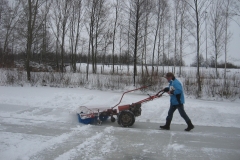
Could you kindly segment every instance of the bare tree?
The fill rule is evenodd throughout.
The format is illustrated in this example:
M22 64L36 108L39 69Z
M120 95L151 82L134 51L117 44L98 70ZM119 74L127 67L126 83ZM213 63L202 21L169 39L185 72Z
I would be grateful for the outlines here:
M134 71L134 77L133 75L134 83L134 87L135 85L137 73L137 65L138 49L140 48L139 45L142 40L141 34L140 34L143 30L144 32L144 27L141 25L144 19L144 11L145 13L144 6L145 6L147 1L141 0L133 0L135 1L131 1L133 7L131 8L134 9L130 12L132 12L134 16L131 18L133 18L132 25L133 23L134 34L133 38L134 40L134 51L133 55Z
M74 73L75 71L76 73L76 57L79 43L80 37L80 31L83 25L82 26L83 9L82 5L82 0L74 0L73 3L71 15L70 22L70 39L71 61L71 65Z
M187 22L189 18L187 18L187 10L189 7L185 1L186 0L176 0L174 4L174 14L173 18L174 28L174 52L173 65L174 63L173 72L177 71L176 70L176 65L180 66L179 67L179 76L181 76L182 72L183 59L184 55L183 53L185 42L187 39L188 35L185 30L186 30L187 26Z
M224 23L224 18L222 10L223 5L223 1L221 0L216 1L212 2L211 6L210 19L210 37L213 47L213 51L214 55L213 55L215 62L215 71L216 77L220 76L218 74L217 67L218 69L218 58L222 55L224 47L224 28L225 30Z
M188 25L190 26L188 27L194 27L196 30L194 33L190 28L189 31L193 36L196 40L196 48L197 66L197 76L196 74L197 82L197 87L198 85L197 92L197 97L201 97L202 88L201 84L200 67L200 50L201 32L201 26L203 23L204 14L205 10L209 7L210 1L208 0L203 1L199 0L194 0L191 2L190 2L186 0L184 1L190 6L191 10L189 10L189 18L190 20Z
M49 26L48 23L49 25L49 13L52 2L48 0L45 0L45 5L42 6L41 10L41 14L43 17L42 16L43 21L41 29L41 35L42 33L41 39L42 37L42 42L40 56L40 63L45 62L47 58L47 52L49 52L50 48L49 46L51 45L49 32L48 30Z
M144 11L145 9L145 16L144 29L144 33L143 35L144 37L142 51L141 64L142 72L142 78L144 78L143 76L146 76L144 73L144 65L145 67L146 73L148 77L148 74L149 76L147 65L146 63L147 59L147 48L148 44L149 30L149 26L151 25L150 21L152 16L151 15L154 4L152 1L148 0L146 0L146 5L143 7L145 7Z
M7 59L5 59L5 56L7 56L9 52L9 43L13 43L11 38L13 38L15 29L16 29L16 25L18 22L20 13L19 2L17 3L13 3L13 5L12 7L8 5L8 2L4 0L1 0L0 3L0 25L2 29L2 33L0 33L1 37L3 40L2 66L4 67L6 62L7 62Z
M55 57L56 69L59 71L64 72L64 64L65 46L65 41L69 27L69 18L71 13L72 5L71 1L59 0L57 1L53 1L53 6L51 14L50 26L55 39Z
M62 73L63 71L64 73L64 62L65 46L65 39L67 31L69 28L68 23L71 12L71 9L72 5L71 1L65 0L67 1L63 0L62 0L62 4L59 6L60 14L62 15L61 19L62 18L60 23L61 33L62 31L61 36L61 69L60 67Z
M7 1L5 0L1 0L0 3L0 21L1 22L3 13L5 5L7 4ZM0 23L0 25L2 24Z
M31 76L30 72L31 70L30 65L31 55L32 57L33 44L36 39L38 36L38 32L41 27L44 20L43 21L42 16L39 16L40 12L39 13L40 8L45 2L42 0L21 0L21 5L23 9L22 11L24 12L24 16L20 17L22 18L18 24L19 29L19 34L24 36L25 39L26 37L26 57L25 62L27 74L27 78L29 82L31 80ZM25 29L26 27L26 31Z
M102 58L102 70L100 71L104 72L105 59L106 57L108 47L111 45L112 41L112 35L111 37L112 33L111 30L113 29L109 28L105 33L103 36L104 41L103 52L104 52Z
M138 44L139 30L139 26L141 14L140 11L140 7L143 6L143 1L140 2L140 0L135 0L134 4L135 14L134 19L135 17L135 27L134 42L134 87L135 85L135 77L137 74L137 56Z
M113 62L112 66L113 70L112 71L114 74L115 57L114 59L115 49L115 39L117 27L118 20L119 14L118 16L119 12L119 0L116 0L116 4L114 4L115 12L115 18L113 32L112 47L112 57L113 61L112 64Z
M240 17L240 0L231 0L230 3L231 1L230 5L231 3L230 7L231 6L229 9L230 12L235 16ZM239 23L235 21L239 26L240 26L240 24Z
M130 48L131 42L131 21L133 14L131 11L132 9L132 5L130 5L129 10L128 24L127 39L127 57L131 57L129 56L130 54L130 50L131 46ZM128 59L127 62L127 69L128 71L127 72L129 73L129 67L130 59Z
M36 0L36 2L29 0L28 1L28 19L27 36L27 57L26 61L27 77L28 81L30 81L31 77L30 72L30 68L29 64L30 60L31 52L33 40L33 35L35 27L36 19L38 8L37 9L38 5L38 0Z
M176 62L177 60L176 61L177 56L178 46L177 47L178 43L178 39L179 35L178 37L179 24L178 26L179 22L179 16L180 4L180 0L177 0L174 4L174 63L173 72L175 73Z
M120 60L121 64L120 62L120 69L121 69L123 61L122 60L122 51L124 46L123 41L123 28L124 24L123 26L122 21L123 17L122 19L123 14L121 12L122 10L120 6L120 10L119 23L119 46Z
M92 65L92 71L94 74L97 73L97 56L99 48L98 48L101 43L104 43L103 37L105 37L103 35L106 30L106 22L108 10L108 5L107 5L105 0L95 0L91 1L88 1L87 4L87 20L89 24L89 26L87 26L87 30L89 35L89 51L88 57L90 58L91 55ZM87 71L88 72L89 68L89 62L87 66ZM90 59L87 61L90 62ZM88 77L88 73L87 74L87 78Z
M136 78L137 74L137 65L142 49L144 43L143 41L144 33L145 27L144 29L145 15L145 6L148 2L149 1L139 0L128 0L124 5L124 12L128 14L126 22L128 22L128 24L125 24L125 29L127 30L126 35L127 33L127 49L126 53L129 60L128 59L128 64L129 66L130 62L133 62L133 82L135 87Z
M229 18L229 6L230 0L227 0L225 7L225 39L224 43L225 41L224 45L225 59L224 77L224 86L226 86L226 72L227 58L227 54L228 38L228 34Z
M170 58L170 54L172 46L172 40L173 42L171 34L172 32L172 28L171 21L169 21L168 24L168 32L167 47L168 51L167 52L167 57L166 55L167 58L166 63L168 67L168 71L170 71L169 67L170 65L170 61L169 63Z
M225 30L224 45L224 49L225 61L224 76L224 87L226 87L226 70L228 61L227 58L227 53L228 43L230 36L229 30L228 30L230 18L232 17L229 10L230 10L230 6L233 4L229 1L231 0L225 0L224 3L224 8L225 24Z
M59 15L59 11L58 8L59 10L60 1L56 1L54 5L57 7L54 7L52 12L51 15L50 26L55 39L55 58L56 68L59 72L60 67L59 69L59 56L60 48L59 50L60 40L60 22L62 17L60 13Z
M165 11L163 15L164 17L163 16L162 27L162 61L163 73L165 73L165 65L167 65L167 62L166 64L168 57L167 59L166 48L168 47L168 43L169 42L166 42L166 36L168 34L169 28L167 27L170 27L166 24L171 23L171 18L170 14L171 14L170 10L170 6L168 2L169 1L165 1L165 9L164 9ZM165 43L167 43L167 44L165 44Z
M158 72L160 64L163 68L163 74L164 72L164 65L166 64L167 58L167 57L165 53L165 35L167 34L168 26L166 25L164 25L172 20L170 16L170 10L169 2L165 0L162 0L158 2L160 3L159 7L161 7L160 12L160 22L158 34L158 47L157 54L158 52L157 59L157 74Z
M152 82L152 78L154 71L154 66L155 52L156 43L158 35L158 31L160 26L160 22L161 18L160 19L161 15L161 3L157 3L157 10L156 14L157 12L157 16L156 19L157 17L157 22L155 31L154 40L153 46L152 59L152 69L151 80Z
M187 18L188 20L186 13L188 8L186 7L188 7L186 3L185 4L184 0L181 0L180 3L180 37L179 44L180 50L179 48L180 56L179 54L180 59L179 74L180 77L182 73L183 58L184 54L183 56L184 43L186 40L188 36L189 35L185 33L185 29L187 24L186 23Z

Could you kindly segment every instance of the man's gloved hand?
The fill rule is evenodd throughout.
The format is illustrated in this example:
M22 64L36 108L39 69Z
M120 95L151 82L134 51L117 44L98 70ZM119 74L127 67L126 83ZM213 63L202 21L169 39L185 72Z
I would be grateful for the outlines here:
M169 92L169 87L166 87L162 90L165 92Z
M165 87L165 88L158 92L155 96L161 96L159 94L162 92L169 92L169 87Z
M170 86L170 88L168 92L168 94L174 94L174 92L175 88L172 86Z

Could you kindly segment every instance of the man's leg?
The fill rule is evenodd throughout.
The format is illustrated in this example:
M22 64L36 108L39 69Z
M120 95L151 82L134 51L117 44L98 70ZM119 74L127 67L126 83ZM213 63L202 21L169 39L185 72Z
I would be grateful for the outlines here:
M189 131L194 128L194 127L191 121L186 113L184 109L184 105L182 104L178 106L178 110L182 118L185 120L188 125L188 126L185 130L185 131Z
M166 124L164 126L160 126L161 129L164 129L169 130L170 128L171 121L173 116L173 114L177 108L178 107L170 105L169 112L168 110L168 115L166 119Z
M190 122L190 120L184 109L184 105L182 103L181 105L177 105L179 106L177 107L179 112L181 116L186 122L186 124L189 120Z

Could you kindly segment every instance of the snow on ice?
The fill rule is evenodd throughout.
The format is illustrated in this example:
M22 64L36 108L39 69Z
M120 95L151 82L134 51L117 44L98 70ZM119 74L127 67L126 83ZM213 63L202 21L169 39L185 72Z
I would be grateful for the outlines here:
M170 131L162 131L158 129L160 124L165 123L165 119L169 108L169 98L167 94L160 98L142 105L142 115L136 118L136 121L133 127L126 128L120 127L116 122L111 124L110 120L100 126L96 125L85 125L78 122L76 114L79 106L91 106L107 108L113 107L120 99L122 93L114 91L106 91L90 90L82 88L61 88L39 87L6 87L0 86L0 155L0 159L21 160L34 159L32 160L49 159L63 160L70 159L91 159L95 160L114 159L201 159L225 159L229 156L233 159L240 157L240 126L240 114L239 99L233 102L227 101L209 101L186 98L185 110L196 127L192 132L187 133L182 130L187 126L176 110ZM146 93L138 92L133 92L125 95L121 104L127 104L136 102L147 97Z

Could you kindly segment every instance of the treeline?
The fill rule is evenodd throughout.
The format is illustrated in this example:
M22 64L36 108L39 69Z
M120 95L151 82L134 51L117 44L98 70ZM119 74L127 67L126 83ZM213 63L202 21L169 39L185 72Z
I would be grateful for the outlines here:
M200 67L204 67L209 68L207 67L215 68L215 66L216 64L214 59L212 58L213 59L209 59L205 60L205 59L201 53L200 58L199 62L200 66ZM240 68L240 66L234 65L233 63L229 62L225 63L224 61L221 61L217 63L217 68ZM193 67L197 67L198 63L197 64L197 59L194 59L193 63L189 66Z
M124 54L117 54L112 57L113 56L109 54L107 55L101 54L97 56L96 61L97 64L108 65L112 65L113 63L113 58L114 60L116 65L132 65L133 63L133 57L130 55L126 53ZM56 56L55 53L50 52L42 56L39 54L33 54L31 60L33 62L41 64L43 60L44 63L54 67L56 70L55 70L56 72L59 68L57 70L55 61ZM6 60L8 60L7 64L9 64L9 65L5 67L14 67L14 62L24 62L23 60L25 59L26 55L26 53L21 53L17 54L9 54ZM74 55L76 59L76 63L88 63L88 56L85 54L77 54L75 55ZM166 57L165 61L161 61L159 65L160 66L172 66L175 64L173 63L174 59L173 58L167 59ZM72 56L70 53L66 53L63 58L65 64L70 64L72 67ZM176 66L178 66L180 65L180 61L176 61ZM137 64L140 65L142 61L138 61ZM184 66L185 64L184 60L182 65ZM89 62L92 63L92 61L90 58ZM152 65L150 64L145 64L148 65ZM0 55L1 57L1 53L0 51Z

